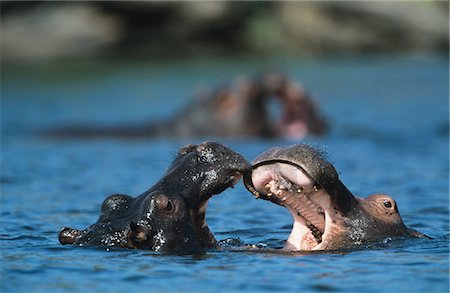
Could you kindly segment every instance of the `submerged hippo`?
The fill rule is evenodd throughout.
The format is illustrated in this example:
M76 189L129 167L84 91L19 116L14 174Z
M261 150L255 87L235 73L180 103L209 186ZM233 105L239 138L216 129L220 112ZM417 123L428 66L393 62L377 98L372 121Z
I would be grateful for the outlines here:
M61 244L109 246L144 249L168 252L181 252L214 247L217 243L206 223L205 216L208 199L215 195L236 184L244 174L251 171L251 165L240 155L218 143L206 142L199 145L189 145L181 148L164 176L150 189L137 197L118 194L109 196L103 203L98 221L84 231L65 227L59 232L59 240Z
M283 148L272 148L262 154L253 161L253 174L244 176L244 183L248 190L258 198L264 199L285 207L291 212L294 220L293 228L284 249L288 251L309 250L334 250L353 247L375 241L379 241L387 237L400 237L404 236L423 237L427 236L405 226L400 216L396 203L390 196L383 194L375 194L365 198L355 197L344 185L340 180L336 171L332 164L326 161L322 153L310 146L303 144Z
M276 73L268 73L252 78L240 77L230 84L222 86L210 92L205 92L191 101L171 118L134 125L100 126L76 125L51 129L43 133L47 136L72 138L125 137L131 138L142 137L200 137L209 136L232 137L283 137L291 139L299 139L309 134L321 135L327 132L328 125L324 116L316 104L301 85L282 74Z

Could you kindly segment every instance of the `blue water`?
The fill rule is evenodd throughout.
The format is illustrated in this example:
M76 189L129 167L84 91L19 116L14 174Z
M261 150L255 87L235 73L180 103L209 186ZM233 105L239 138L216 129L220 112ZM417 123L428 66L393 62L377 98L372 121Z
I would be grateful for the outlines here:
M274 291L449 292L449 209L448 60L442 57L415 55L403 57L332 58L308 61L274 58L263 61L254 59L196 60L177 62L97 62L21 65L3 64L1 91L1 221L0 230L1 266L0 292L151 292ZM435 239L387 240L383 243L358 250L329 254L283 254L279 250L290 231L291 218L287 210L264 201L255 200L240 184L211 199L207 214L207 222L224 249L199 255L172 256L137 250L61 246L56 238L62 226L84 228L96 221L103 198L112 193L139 194L155 183L164 172L179 147L188 143L197 143L209 138L186 140L152 139L130 140L107 139L99 140L69 140L44 138L35 134L37 130L62 125L82 123L96 125L118 124L167 117L190 99L197 86L212 87L241 73L253 73L269 67L283 68L293 79L302 81L330 119L332 132L323 137L304 140L325 149L347 187L360 197L382 191L396 198L404 223L429 235ZM251 160L268 148L277 145L291 145L294 141L250 139L240 140L215 138ZM252 245L253 249L241 249Z

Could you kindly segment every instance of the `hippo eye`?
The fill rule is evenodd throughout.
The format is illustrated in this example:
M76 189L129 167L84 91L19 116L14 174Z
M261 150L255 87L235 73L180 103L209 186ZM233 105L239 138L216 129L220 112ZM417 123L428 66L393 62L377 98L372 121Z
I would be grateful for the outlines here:
M384 199L383 204L386 208L392 208L392 206L393 206L391 201L387 200L385 200Z
M174 209L174 205L170 199L169 201L168 199L167 204L165 208L166 212L172 212Z

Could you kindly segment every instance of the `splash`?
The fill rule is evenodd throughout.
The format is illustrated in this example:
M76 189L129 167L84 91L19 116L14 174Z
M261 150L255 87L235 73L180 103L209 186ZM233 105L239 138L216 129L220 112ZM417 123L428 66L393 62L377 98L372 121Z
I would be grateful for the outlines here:
M107 236L107 237L101 240L101 242L103 245L111 247L112 246L118 246L123 247L127 244L126 243L125 239L127 239L124 231L117 231L113 233L108 235Z
M166 242L166 238L165 238L163 230L159 230L155 236L154 237L154 245L153 249L156 251L158 251L163 247Z
M216 181L218 177L217 172L216 170L210 170L205 172L204 173L204 186L207 187L211 184Z
M364 219L356 218L349 221L350 227L352 227L353 228L349 229L351 232L349 235L355 245L361 245L366 237L366 233L368 226L368 224Z
M209 148L203 148L200 153L200 155L207 163L212 164L217 161L217 159L212 149L208 147Z

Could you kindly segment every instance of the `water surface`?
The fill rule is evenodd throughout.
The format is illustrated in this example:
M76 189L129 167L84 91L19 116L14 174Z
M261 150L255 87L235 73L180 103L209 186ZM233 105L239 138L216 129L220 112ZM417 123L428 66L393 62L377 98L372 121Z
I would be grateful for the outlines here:
M275 58L263 63L248 59L187 61L168 64L155 62L129 63L100 63L12 66L2 68L2 146L0 247L1 251L1 292L62 292L93 291L104 292L193 291L197 292L226 291L284 291L449 292L448 138L448 60L434 56L378 57L364 58L333 58L316 61L303 61ZM324 137L304 140L325 149L347 187L360 197L381 191L393 195L406 224L429 235L435 239L386 240L380 244L352 251L316 254L283 254L279 250L290 231L292 220L287 211L268 202L256 200L240 185L211 199L206 220L224 249L197 255L173 256L137 250L60 246L57 237L62 226L84 228L97 220L101 203L106 196L113 193L137 195L146 190L162 176L178 148L187 143L197 143L209 138L186 140L152 139L128 140L111 139L91 140L50 139L36 135L36 130L76 123L99 125L135 122L167 117L188 101L197 85L212 87L241 73L253 73L273 65L283 68L294 79L302 81L323 109L331 123L332 132ZM215 138L251 160L267 148L277 145L291 145L293 141L251 139L239 140Z

